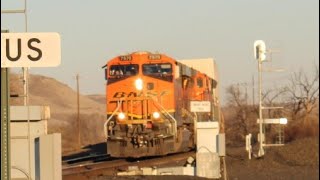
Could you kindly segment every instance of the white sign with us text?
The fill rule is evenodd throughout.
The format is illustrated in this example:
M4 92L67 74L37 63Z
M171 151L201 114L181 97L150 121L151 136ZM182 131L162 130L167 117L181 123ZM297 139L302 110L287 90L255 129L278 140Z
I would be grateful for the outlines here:
M1 33L1 67L55 67L61 64L61 44L60 35L57 33Z

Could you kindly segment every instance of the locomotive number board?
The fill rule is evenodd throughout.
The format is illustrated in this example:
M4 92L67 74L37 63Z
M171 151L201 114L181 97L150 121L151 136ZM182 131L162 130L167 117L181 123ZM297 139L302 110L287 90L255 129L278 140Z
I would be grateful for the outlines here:
M211 110L211 106L210 101L191 101L190 104L191 108L190 106L191 112L210 112Z

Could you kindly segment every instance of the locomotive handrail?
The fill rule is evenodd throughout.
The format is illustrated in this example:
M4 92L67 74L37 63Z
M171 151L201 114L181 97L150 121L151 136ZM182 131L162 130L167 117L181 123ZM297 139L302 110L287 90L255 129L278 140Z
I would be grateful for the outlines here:
M111 115L104 124L104 130L106 138L106 142L108 140L109 134L108 136L108 131L107 126L109 122L118 110L120 108L122 101L121 99L117 101L117 107L116 108Z
M162 111L166 112L164 113L166 114L172 119L174 123L172 124L174 124L173 131L175 137L176 137L177 131L177 121L176 120L164 107L153 98L151 98L155 103L156 101L156 103L162 110Z

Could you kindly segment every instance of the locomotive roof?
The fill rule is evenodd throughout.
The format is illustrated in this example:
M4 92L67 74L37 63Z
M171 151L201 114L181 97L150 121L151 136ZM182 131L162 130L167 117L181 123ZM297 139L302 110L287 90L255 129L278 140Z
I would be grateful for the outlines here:
M214 62L213 58L204 58L200 59L186 59L176 60L179 62L195 69L205 74L209 77L216 80L218 79L218 74L217 70L215 60Z
M105 68L108 64L115 62L119 62L119 59L121 57L130 57L130 61L129 59L125 60L120 60L121 61L125 63L138 62L139 62L139 60L134 58L136 56L146 56L151 55L155 56L160 55L162 60L171 61L176 61L175 59L171 57L166 55L166 54L155 52L157 53L153 53L146 51L136 51L138 52L134 52L127 54L117 56L107 61L107 63L101 68ZM154 62L155 61L161 59L154 59ZM153 60L150 59L152 62Z

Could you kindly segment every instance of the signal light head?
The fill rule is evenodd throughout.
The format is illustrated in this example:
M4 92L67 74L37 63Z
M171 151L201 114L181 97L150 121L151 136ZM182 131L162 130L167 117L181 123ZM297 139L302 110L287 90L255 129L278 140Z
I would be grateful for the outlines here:
M280 120L280 124L284 124L283 125L287 124L287 121L289 121L285 118L280 118L279 122Z

